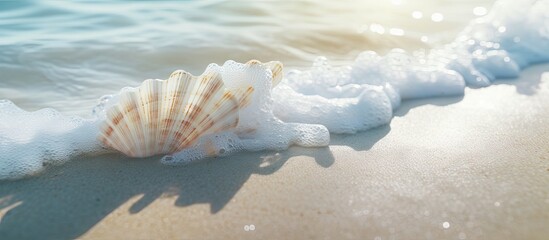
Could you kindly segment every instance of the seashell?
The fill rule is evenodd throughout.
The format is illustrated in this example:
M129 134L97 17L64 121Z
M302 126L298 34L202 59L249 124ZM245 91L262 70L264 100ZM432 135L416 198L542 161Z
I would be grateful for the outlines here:
M122 92L118 102L106 110L106 118L100 130L99 140L106 146L111 147L131 157L144 157L177 152L195 143L201 136L226 130L236 127L238 120L239 101L231 92L226 90L220 72L214 68L208 68L201 76L194 76L187 72L180 70L173 72L168 80L146 80L139 87Z

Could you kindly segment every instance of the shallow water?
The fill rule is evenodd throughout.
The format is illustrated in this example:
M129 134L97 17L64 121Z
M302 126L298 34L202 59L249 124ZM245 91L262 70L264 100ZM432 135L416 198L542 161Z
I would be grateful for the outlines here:
M0 179L15 179L40 171L45 165L63 163L80 154L101 153L114 150L136 157L162 156L161 163L177 165L213 156L226 156L241 151L284 150L291 146L320 147L329 145L331 133L355 133L388 124L403 100L463 95L465 87L488 87L500 78L517 78L524 67L549 60L549 0L530 0L522 2L499 0L489 9L477 4L450 1L445 3L393 1L389 3L341 3L283 2L279 4L232 2L197 2L178 5L172 2L134 2L130 4L45 2L22 6L27 3L7 2L4 6L4 27L1 63L3 81L0 95ZM146 87L134 88L147 78L166 78L174 69L184 69L198 76L210 62L201 81L194 81L185 73L179 72L166 81L147 81ZM286 77L281 78L279 62L261 63L254 61L242 64L228 59L244 62L254 58L265 62L275 59L285 62ZM51 108L29 113L44 106ZM208 132L219 124L219 131Z
M14 1L0 2L0 99L9 99L25 110L36 110L49 106L63 113L88 116L100 96L116 92L123 87L137 85L147 78L166 78L173 70L183 69L199 75L210 62L221 63L229 59L244 62L251 59L264 61L277 60L282 61L287 69L299 69L310 66L312 61L318 56L327 56L334 63L350 62L363 50L373 50L383 54L393 48L400 48L410 51L437 46L452 41L472 18L486 13L493 1L434 0L394 1L262 1L253 2L239 1L201 1L182 3L168 1L154 2L150 1L126 3L46 1L26 2Z

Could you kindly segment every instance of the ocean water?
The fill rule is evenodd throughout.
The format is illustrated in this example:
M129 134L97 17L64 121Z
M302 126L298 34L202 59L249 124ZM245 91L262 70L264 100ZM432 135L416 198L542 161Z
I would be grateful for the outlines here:
M529 65L549 60L549 1L417 1L396 0L390 1L206 1L179 3L170 1L150 2L66 2L58 1L24 2L14 1L0 2L0 97L0 129L0 179L18 178L40 171L44 165L64 162L80 154L112 151L97 140L102 124L109 119L108 110L123 101L125 95L137 91L140 83L149 78L166 79L175 69L183 69L198 76L207 68L220 74L227 87L237 81L243 87L255 88L250 104L239 110L240 121L235 130L204 137L194 147L163 157L161 161L167 164L180 164L214 155L225 156L237 151L281 150L293 145L312 147L328 145L330 133L353 133L389 123L393 112L403 100L428 97L461 95L466 87L488 87L495 79L516 77L521 69ZM263 62L278 60L284 64L284 78L277 86L273 82L273 70L264 65L239 64L255 58Z
M165 78L175 69L183 69L197 75L203 72L209 63L221 64L230 59L240 62L256 59L262 61L278 60L284 63L287 69L301 69L309 66L316 57L325 56L338 63L352 62L361 51L370 50L385 53L393 48L402 48L410 51L425 48L429 48L452 41L475 16L473 11L476 7L489 8L493 1L433 0L391 1L199 1L180 3L173 1L137 1L129 2L93 1L0 1L0 99L9 99L26 110L36 110L47 107L51 107L63 113L88 117L99 96L115 92L126 86L136 86L147 78ZM438 22L431 20L437 13L441 14L442 20Z

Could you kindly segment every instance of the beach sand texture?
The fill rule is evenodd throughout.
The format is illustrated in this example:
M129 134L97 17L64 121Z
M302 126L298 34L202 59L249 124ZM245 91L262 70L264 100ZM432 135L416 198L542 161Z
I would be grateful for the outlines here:
M182 167L169 167L162 165L154 158L133 160L117 155L81 158L59 166L53 166L37 177L17 181L0 183L0 239L229 239L525 239L546 239L549 235L549 91L549 76L539 79L542 73L549 70L549 64L527 68L518 80L501 80L491 87L479 89L467 89L464 97L405 101L390 125L353 135L332 135L330 147L312 149L293 147L286 151L237 154L226 158L213 159Z

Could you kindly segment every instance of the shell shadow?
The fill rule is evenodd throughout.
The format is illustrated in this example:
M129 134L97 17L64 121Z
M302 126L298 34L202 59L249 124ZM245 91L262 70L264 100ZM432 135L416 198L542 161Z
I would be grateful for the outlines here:
M205 203L210 205L210 211L213 215L223 209L253 174L268 175L277 171L293 156L311 156L322 167L330 167L335 160L328 147L312 149L293 147L289 151L273 152L240 153L224 158L210 159L186 166L172 167L160 164L157 159L129 159L116 154L79 158L60 166L51 166L44 172L35 177L14 181L0 182L0 239L73 239L79 237L111 213L131 199L140 198L127 209L131 213L138 213L159 198L176 196L175 206L181 207Z

